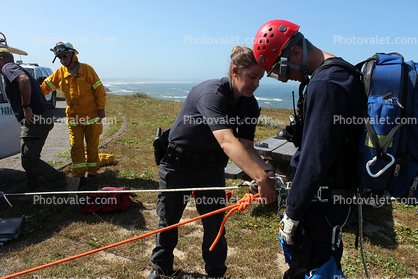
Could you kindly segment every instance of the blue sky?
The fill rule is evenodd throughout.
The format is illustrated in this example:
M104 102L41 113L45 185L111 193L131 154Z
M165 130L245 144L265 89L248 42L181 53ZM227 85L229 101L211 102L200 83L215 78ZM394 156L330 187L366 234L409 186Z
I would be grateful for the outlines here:
M238 44L252 47L252 40L259 28L266 22L273 19L285 19L300 25L300 30L314 45L337 56L341 56L351 63L355 63L365 59L377 52L399 52L408 60L418 60L418 31L416 17L418 9L418 0L377 1L371 0L329 1L325 0L293 1L271 0L267 1L247 0L234 1L222 0L167 1L163 0L132 1L122 0L114 1L78 0L66 1L2 1L2 22L0 31L6 35L9 45L26 51L30 55L21 57L24 62L36 62L55 70L60 66L59 60L52 64L53 54L49 49L59 40L69 40L79 52L79 60L92 65L102 79L113 78L127 78L173 80L202 80L226 76L229 63L229 55L234 45ZM377 40L380 44L371 44Z

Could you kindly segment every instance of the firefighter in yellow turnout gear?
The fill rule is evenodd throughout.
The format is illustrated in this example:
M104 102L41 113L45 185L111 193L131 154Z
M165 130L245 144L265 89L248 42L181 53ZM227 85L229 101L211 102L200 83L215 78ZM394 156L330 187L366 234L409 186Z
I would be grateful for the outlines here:
M62 65L63 65L44 81L41 87L43 94L45 95L54 90L61 89L65 95L67 103L66 112L68 130L70 135L72 166L72 176L84 178L87 169L88 178L94 178L97 172L99 159L98 154L99 139L103 129L103 125L101 121L105 116L106 94L104 87L98 76L94 70L90 65L78 62L77 52L70 43L58 42L52 50L55 55L54 61L58 57ZM87 157L85 156L84 143L84 138L87 146Z

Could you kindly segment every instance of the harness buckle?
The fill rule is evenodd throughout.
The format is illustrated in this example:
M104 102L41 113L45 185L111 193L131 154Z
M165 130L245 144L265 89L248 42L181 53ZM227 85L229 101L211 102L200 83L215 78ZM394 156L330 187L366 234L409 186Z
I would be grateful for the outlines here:
M328 186L320 186L317 192L317 199L321 202L328 202L328 198L322 198L322 190L328 190Z

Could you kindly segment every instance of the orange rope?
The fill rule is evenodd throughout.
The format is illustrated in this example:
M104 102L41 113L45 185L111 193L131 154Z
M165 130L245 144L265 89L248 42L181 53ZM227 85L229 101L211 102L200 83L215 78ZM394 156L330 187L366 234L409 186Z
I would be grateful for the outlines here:
M220 229L216 238L209 250L212 251L218 242L221 236L224 229L225 224L227 220L232 213L237 210L239 211L243 211L254 201L258 200L260 199L255 199L259 196L259 192L255 195L251 194L247 193L249 194L245 194L243 198L239 200L237 204L232 206L233 207L230 212L226 215L221 225Z
M217 243L221 235L224 228L225 223L230 214L236 210L241 211L245 210L255 199L259 194L254 196L251 194L245 194L243 198L239 200L237 204L213 211L208 213L173 225L147 233L143 235L139 236L126 240L103 247L94 250L70 257L50 263L20 272L0 278L0 279L4 279L13 278L36 271L72 260L108 249L124 244L147 237L158 233L178 227L182 225L196 221L231 209L231 210L224 219L217 237L212 245L210 249L211 251Z

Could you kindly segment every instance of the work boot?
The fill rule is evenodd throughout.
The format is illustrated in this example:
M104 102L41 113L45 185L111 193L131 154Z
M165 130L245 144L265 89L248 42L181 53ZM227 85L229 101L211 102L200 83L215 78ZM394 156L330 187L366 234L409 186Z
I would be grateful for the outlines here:
M38 181L28 181L26 185L27 187L27 191L25 192L36 192L39 188L40 187Z
M169 276L173 273L172 269L171 271L167 270L165 272L160 268L157 266L156 268L155 266L147 278L148 279L157 279L164 278L161 276Z
M88 174L86 180L88 181L86 182L91 181L92 181L96 179L96 175Z
M86 185L87 181L88 180L84 177L80 177L79 176L80 182L79 186L82 187Z
M208 278L206 279L224 279L224 277L222 276L208 274Z
M79 187L80 183L80 178L78 177L72 177L66 176L66 183L65 187L67 191L77 191Z

